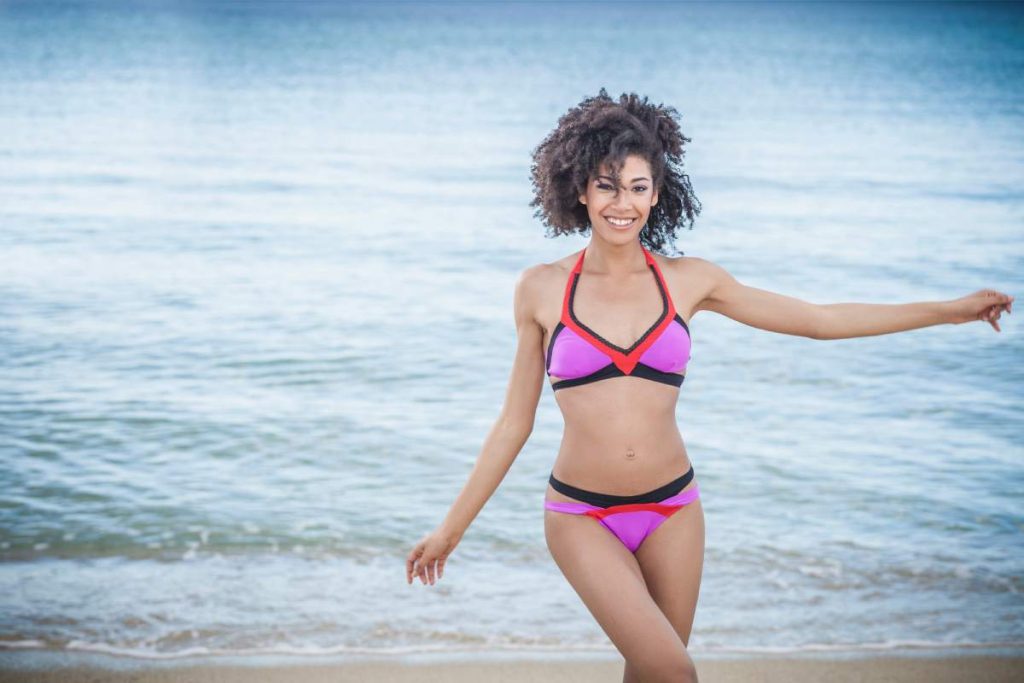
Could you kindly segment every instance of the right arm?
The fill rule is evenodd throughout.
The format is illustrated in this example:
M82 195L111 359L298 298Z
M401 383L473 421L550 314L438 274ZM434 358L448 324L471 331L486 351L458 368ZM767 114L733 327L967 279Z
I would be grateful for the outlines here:
M419 576L422 583L435 583L435 560L438 579L443 573L444 563L471 523L495 491L531 434L544 380L543 329L536 317L544 265L527 268L516 279L514 297L514 316L517 333L517 347L503 406L484 442L475 464L464 486L441 524L416 545L407 558L407 580L411 585L413 574Z

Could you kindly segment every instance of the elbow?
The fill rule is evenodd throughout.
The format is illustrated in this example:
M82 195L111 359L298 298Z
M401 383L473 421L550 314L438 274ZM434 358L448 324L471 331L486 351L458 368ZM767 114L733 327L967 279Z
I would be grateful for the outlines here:
M830 338L831 322L831 312L826 305L815 304L814 309L810 317L811 323L809 333L805 335L810 339L821 340L825 340Z
M527 416L506 414L502 414L498 420L498 426L501 431L512 436L517 439L525 442L532 433L535 421L534 416Z

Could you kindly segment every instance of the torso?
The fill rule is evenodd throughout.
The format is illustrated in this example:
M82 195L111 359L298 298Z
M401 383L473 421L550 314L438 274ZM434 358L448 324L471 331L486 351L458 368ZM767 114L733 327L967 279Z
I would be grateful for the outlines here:
M616 495L631 495L652 490L684 474L691 466L676 420L676 408L680 387L627 376L614 377L553 392L564 418L565 430L552 471L555 477L576 487ZM638 340L663 311L657 283L648 272L637 272L627 284L602 281L602 276L588 273L579 280L572 309L579 318L614 344L625 347ZM707 283L694 263L685 256L673 259L654 254L676 309L687 325L707 291ZM561 317L565 285L579 252L549 264L536 316L543 329L543 348L547 352L552 334ZM548 486L545 500L564 501L574 500Z

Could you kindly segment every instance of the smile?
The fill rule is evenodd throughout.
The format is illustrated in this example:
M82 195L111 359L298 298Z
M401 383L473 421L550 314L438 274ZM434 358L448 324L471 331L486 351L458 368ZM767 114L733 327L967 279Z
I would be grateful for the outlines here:
M637 218L628 219L624 219L609 217L605 217L608 222L617 227L627 227L631 225Z

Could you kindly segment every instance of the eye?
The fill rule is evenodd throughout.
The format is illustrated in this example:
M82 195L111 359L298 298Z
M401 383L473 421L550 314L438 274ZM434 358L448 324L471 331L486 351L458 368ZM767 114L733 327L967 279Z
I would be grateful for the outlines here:
M604 190L610 190L614 188L610 185L606 183L599 183L597 188Z
M643 192L647 190L647 188L648 187L640 185L642 186L637 186L633 189L639 192Z

